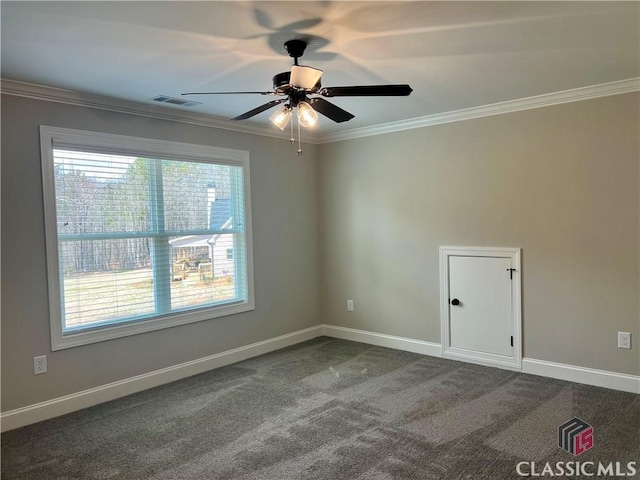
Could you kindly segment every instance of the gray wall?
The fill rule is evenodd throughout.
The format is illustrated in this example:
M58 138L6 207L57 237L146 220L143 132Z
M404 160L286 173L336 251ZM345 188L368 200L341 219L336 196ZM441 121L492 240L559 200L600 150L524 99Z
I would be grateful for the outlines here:
M249 135L173 122L2 95L2 411L10 410L274 337L318 324L318 275L316 146L306 144L304 157L298 157L286 138L280 139ZM256 311L50 353L50 345L38 128L40 124L248 150L251 156ZM33 355L48 354L48 374L33 376Z
M483 246L515 246L523 248L523 307L524 353L527 357L638 375L640 371L639 326L640 278L639 94L629 94L432 127L305 148L305 155L300 159L286 141L130 115L7 96L2 99L2 410L6 411L202 357L322 323L327 323L440 343L438 247L442 245ZM38 126L42 124L249 150L251 154L256 311L55 352L50 351ZM630 331L634 336L634 350L616 349L616 331ZM49 374L33 376L32 356L48 354ZM355 299L355 312L346 313L346 298Z
M440 343L438 247L442 245L522 247L524 357L640 375L639 184L639 98L634 93L322 145L318 165L320 194L322 322ZM617 330L633 332L633 350L617 350ZM345 311L348 297L355 301L355 312Z

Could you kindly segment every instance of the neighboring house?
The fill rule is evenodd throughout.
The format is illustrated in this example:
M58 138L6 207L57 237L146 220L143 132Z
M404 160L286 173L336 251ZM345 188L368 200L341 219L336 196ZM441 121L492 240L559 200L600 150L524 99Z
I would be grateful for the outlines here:
M208 249L208 261L203 257L199 262L202 267L200 271L203 276L210 277L212 272L214 277L234 276L235 257L234 238L232 234L217 233L212 235L194 235L179 237L169 241L172 248L172 255L177 260L188 258L195 253ZM232 208L230 199L217 199L213 198L209 207L209 229L216 231L232 228ZM208 265L209 261L213 265Z

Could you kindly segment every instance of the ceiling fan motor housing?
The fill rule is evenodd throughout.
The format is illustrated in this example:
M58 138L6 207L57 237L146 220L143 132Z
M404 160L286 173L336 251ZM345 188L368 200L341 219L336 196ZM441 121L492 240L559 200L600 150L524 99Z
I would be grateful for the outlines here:
M281 91L283 87L290 85L290 76L292 72L288 71L277 74L273 77L273 89L276 91Z

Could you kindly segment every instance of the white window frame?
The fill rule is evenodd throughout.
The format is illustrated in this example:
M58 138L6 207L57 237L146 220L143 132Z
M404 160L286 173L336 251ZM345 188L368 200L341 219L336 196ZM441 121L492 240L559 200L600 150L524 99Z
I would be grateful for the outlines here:
M94 343L249 311L255 309L253 265L250 172L249 152L245 151L168 141L62 128L40 125L40 134L47 265L47 275L49 291L49 309L52 351ZM178 312L139 321L99 325L94 328L71 332L64 332L62 314L56 204L54 160L53 149L86 149L92 152L183 161L194 161L242 167L243 175L247 300L212 306L208 306L190 311Z

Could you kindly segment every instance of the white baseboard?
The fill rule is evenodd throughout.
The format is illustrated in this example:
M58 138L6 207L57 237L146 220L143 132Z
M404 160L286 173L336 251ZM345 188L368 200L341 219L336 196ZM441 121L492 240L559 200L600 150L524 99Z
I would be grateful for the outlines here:
M631 375L576 366L528 358L524 358L522 362L522 372L525 373L590 385L628 392L640 394L640 376Z
M52 418L151 388L296 344L322 335L437 357L442 357L441 345L436 343L332 325L323 324L191 361L50 400L9 411L0 414L0 431L6 431ZM640 376L630 375L527 358L523 358L521 372L525 373L640 394Z
M527 358L522 359L522 369L509 367L510 370L516 370L525 373L606 388L634 393L640 393L640 376L631 375L539 360ZM322 331L325 336L344 339L438 357L442 357L441 344L394 336L367 331L329 325L322 325ZM463 361L457 358L448 358L457 361ZM485 365L497 368L502 368L495 365ZM477 361L470 363L483 364Z
M324 324L322 327L323 335L335 338L350 340L368 344L432 356L438 357L442 356L441 344L424 341L361 330Z
M244 360L302 342L322 335L322 326L316 326L288 334L169 367L50 400L5 412L0 415L0 431L6 431L66 414L101 403L122 397L197 374Z

